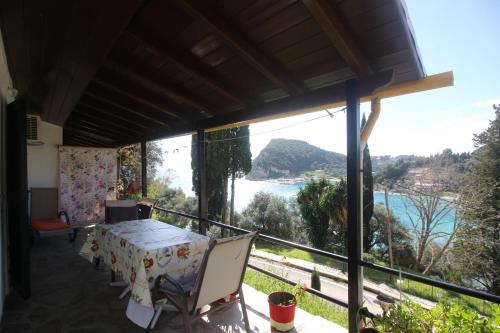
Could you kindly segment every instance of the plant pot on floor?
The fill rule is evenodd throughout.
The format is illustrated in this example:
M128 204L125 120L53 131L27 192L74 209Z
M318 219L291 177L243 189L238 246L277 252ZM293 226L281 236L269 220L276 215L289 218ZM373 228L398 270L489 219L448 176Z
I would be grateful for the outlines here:
M294 320L296 304L296 299L294 295L290 293L286 292L275 292L269 295L268 300L270 311L270 323L271 327L279 331L284 332L290 331L294 326Z

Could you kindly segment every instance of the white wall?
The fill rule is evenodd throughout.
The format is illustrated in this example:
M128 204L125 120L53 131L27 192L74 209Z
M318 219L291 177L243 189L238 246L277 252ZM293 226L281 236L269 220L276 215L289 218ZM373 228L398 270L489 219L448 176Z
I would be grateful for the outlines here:
M58 145L62 145L63 134L62 127L58 126L39 120L38 135L38 140L43 142L43 145L35 146L28 145L27 150L28 178L28 187L59 187L59 181L58 150Z

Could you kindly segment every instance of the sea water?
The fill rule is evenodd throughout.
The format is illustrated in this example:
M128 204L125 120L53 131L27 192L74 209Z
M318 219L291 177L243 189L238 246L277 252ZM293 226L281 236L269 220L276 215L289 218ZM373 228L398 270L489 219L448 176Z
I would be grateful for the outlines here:
M252 181L245 179L237 179L235 183L235 210L241 213L247 206L258 192L267 192L284 197L288 199L296 197L300 189L305 186L305 182L301 181L286 184L274 181ZM418 211L405 196L397 193L389 193L388 198L389 207L394 215L398 218L406 228L410 231L412 227L412 221L418 221ZM443 215L436 224L435 232L443 233L443 236L451 232L454 224L456 212L453 208ZM190 179L175 178L170 187L179 187L185 192L187 196L194 196ZM385 204L384 193L374 192L374 201L375 205L380 205L385 208ZM443 200L440 205L445 205L448 203Z

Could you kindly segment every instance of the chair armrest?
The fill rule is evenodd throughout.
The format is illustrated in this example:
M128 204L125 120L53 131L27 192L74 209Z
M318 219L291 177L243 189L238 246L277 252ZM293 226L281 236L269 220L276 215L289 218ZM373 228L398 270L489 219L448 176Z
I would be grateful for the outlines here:
M70 225L70 220L68 214L64 211L60 211L57 216L59 217L57 218L61 218L61 216L64 216L65 221L64 222L69 225Z

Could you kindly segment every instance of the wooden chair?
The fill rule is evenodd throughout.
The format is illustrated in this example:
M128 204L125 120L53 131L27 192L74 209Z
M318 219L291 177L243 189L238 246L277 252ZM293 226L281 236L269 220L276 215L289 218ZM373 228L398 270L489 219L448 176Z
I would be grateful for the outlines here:
M150 219L152 216L157 201L156 199L148 198L143 198L137 203L138 213L139 219Z
M71 226L69 217L65 211L59 211L59 197L58 188L31 188L29 192L30 196L30 215L31 225L33 232L33 238L37 237L38 238L55 236L60 235L68 235L69 241L73 243L77 235L77 228Z
M250 329L243 292L241 288L251 249L258 233L252 232L244 235L212 240L206 252L200 269L196 275L182 280L175 280L167 274L162 275L157 278L153 292L163 294L168 300L168 305L172 305L182 313L185 332L192 333L191 323L196 320L212 312L221 310L237 301L240 301L246 331L250 333ZM156 306L156 312L148 328L154 328L165 303ZM209 305L232 294L228 302L211 306L209 310L204 312L201 311L204 306Z
M138 219L138 210L135 200L105 200L105 223L108 224L118 223L123 221L136 220Z
M138 208L135 200L105 200L105 224L111 224L138 219ZM116 281L116 273L111 269L111 281L110 285L114 287L125 287L128 285L123 281ZM121 293L120 298L124 297L128 291L128 288ZM96 261L96 265L99 265L99 261Z

